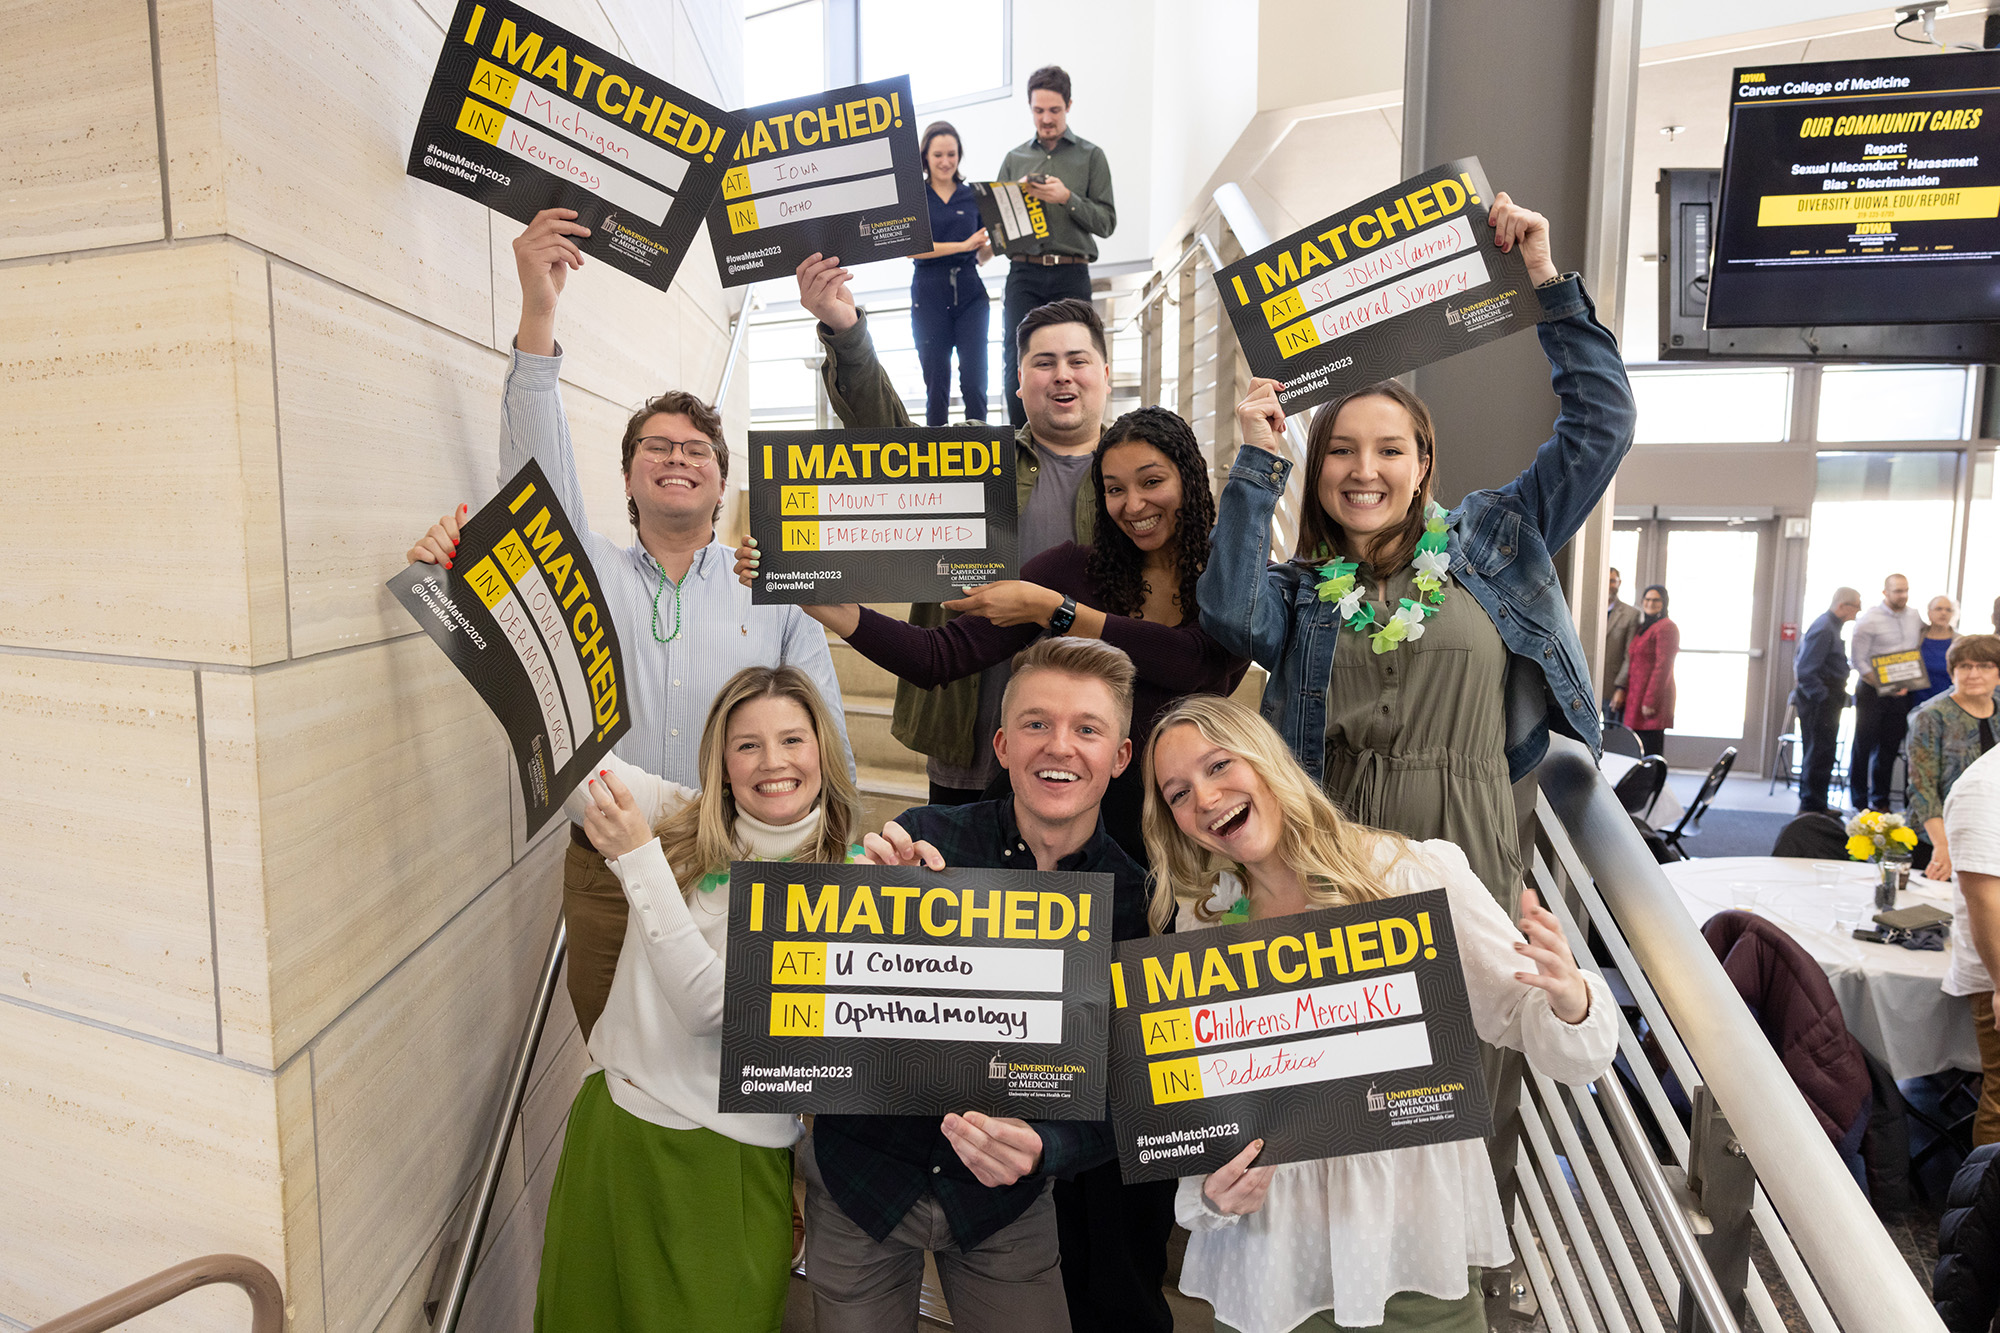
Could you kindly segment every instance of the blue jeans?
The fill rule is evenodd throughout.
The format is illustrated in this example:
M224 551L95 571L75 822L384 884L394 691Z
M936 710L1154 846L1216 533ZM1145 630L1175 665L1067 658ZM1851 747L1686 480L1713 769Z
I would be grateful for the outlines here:
M914 340L926 388L928 426L937 427L947 424L953 351L958 353L961 392L967 420L986 420L987 347L991 303L977 272L965 266L917 267L913 281L911 318Z

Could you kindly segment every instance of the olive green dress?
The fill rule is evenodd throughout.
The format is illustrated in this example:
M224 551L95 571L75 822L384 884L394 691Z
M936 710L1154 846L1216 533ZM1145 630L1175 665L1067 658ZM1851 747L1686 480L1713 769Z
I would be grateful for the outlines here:
M1418 839L1445 839L1457 844L1500 905L1511 913L1517 905L1522 872L1505 748L1504 684L1509 652L1487 613L1456 580L1447 579L1443 604L1424 623L1424 635L1383 654L1373 653L1369 633L1341 630L1328 685L1324 787L1348 817ZM1385 623L1404 598L1418 597L1409 567L1379 586L1369 565L1362 564L1358 577L1374 604L1377 624Z

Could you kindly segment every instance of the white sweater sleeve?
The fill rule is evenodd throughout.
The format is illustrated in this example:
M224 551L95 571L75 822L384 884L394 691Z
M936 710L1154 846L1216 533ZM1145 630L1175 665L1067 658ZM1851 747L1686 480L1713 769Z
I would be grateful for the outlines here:
M623 887L634 914L655 977L660 980L662 995L691 1036L719 1035L723 1025L724 964L700 932L670 868L658 838L607 863Z
M648 772L612 754L605 757L600 766L615 775L632 793L642 817L655 826L665 815L698 798L698 792ZM573 823L582 824L592 800L589 785L594 774L578 785L565 801L563 810Z
M1462 850L1446 840L1417 843L1418 853L1440 877L1447 892L1460 960L1478 1035L1491 1044L1522 1050L1534 1070L1560 1082L1579 1086L1597 1078L1608 1068L1617 1050L1616 1006L1606 982L1586 965L1579 966L1590 993L1590 1010L1581 1024L1566 1024L1550 1008L1547 992L1517 980L1514 973L1535 970L1532 962L1514 951L1523 938L1470 867Z
M1175 1204L1176 1220L1183 1227L1191 1232L1216 1230L1235 1225L1240 1219L1238 1215L1221 1213L1214 1208L1203 1192L1208 1174L1183 1177L1179 1180Z

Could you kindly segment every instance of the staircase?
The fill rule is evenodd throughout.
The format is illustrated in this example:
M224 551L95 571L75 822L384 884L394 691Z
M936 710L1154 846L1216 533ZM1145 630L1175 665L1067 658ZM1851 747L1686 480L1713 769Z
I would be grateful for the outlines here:
M828 643L842 695L846 726L857 769L862 799L860 829L878 832L885 823L911 807L928 802L926 757L902 745L890 732L897 678L830 633ZM908 604L874 604L870 608L898 619L908 619Z

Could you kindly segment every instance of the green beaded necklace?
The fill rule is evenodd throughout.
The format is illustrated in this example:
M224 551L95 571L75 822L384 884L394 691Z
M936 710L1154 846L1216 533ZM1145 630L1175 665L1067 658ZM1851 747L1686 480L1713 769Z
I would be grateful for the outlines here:
M681 584L670 579L661 566L661 580L653 601L652 635L659 644L672 643L679 635L682 623ZM673 626L671 632L662 637L660 630L660 600L670 582L674 589L673 612Z

